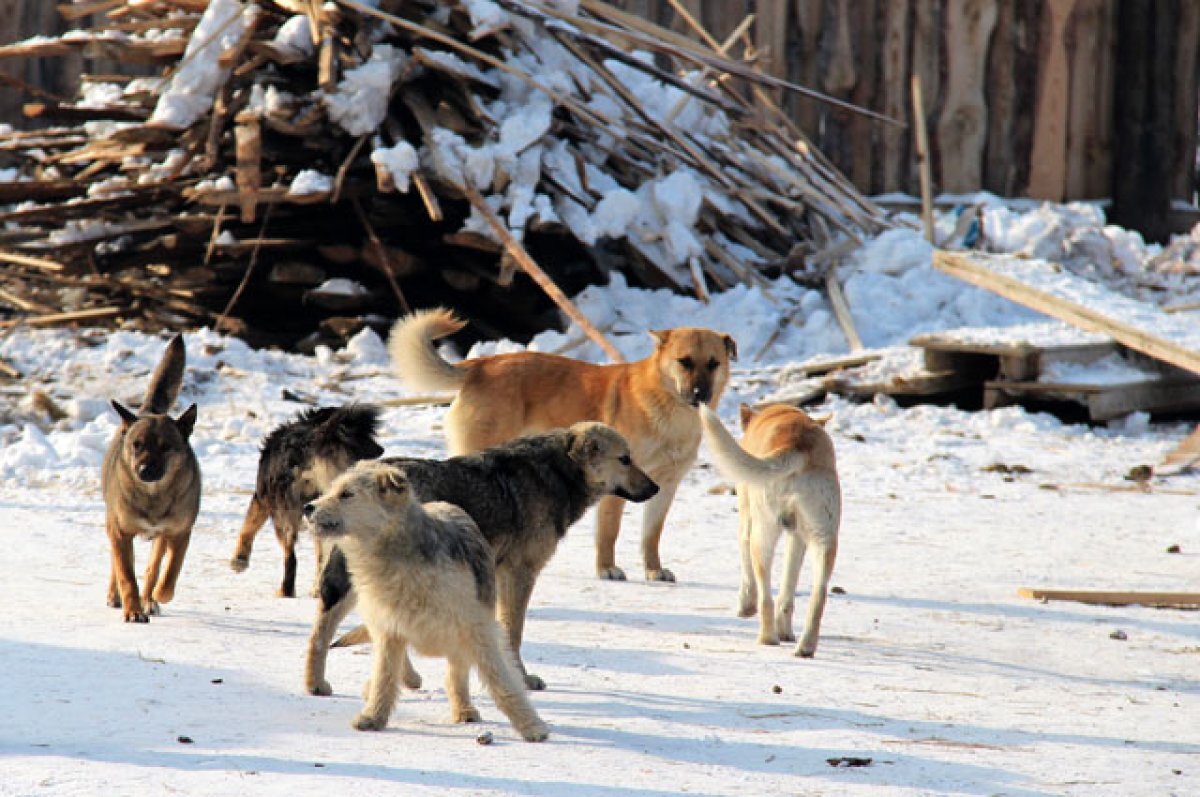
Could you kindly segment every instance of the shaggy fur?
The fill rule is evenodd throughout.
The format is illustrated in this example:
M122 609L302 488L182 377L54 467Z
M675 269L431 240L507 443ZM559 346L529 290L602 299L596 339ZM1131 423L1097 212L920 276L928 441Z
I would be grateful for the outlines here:
M830 580L837 554L841 507L841 496L833 442L821 425L797 408L778 404L756 411L742 404L741 419L745 433L741 447L707 406L700 411L706 437L720 471L737 482L742 570L738 614L744 617L760 614L759 643L772 645L795 640L793 625L794 596L800 568L809 547L813 550L813 581L804 632L795 650L796 656L812 657L815 653ZM788 541L777 607L771 596L770 576L776 542L785 533Z
M481 717L469 699L468 678L471 667L476 667L499 708L527 742L547 739L548 730L528 701L521 677L506 652L494 614L496 593L493 554L473 520L458 507L444 503L421 504L414 498L404 470L389 463L361 462L336 479L327 493L304 508L318 537L339 541L357 588L361 613L375 645L372 677L366 691L366 704L352 725L359 730L380 730L385 727L398 698L398 676L405 677L408 644L424 655L447 657L446 687L454 722L477 722Z
M106 529L110 543L112 560L107 599L109 607L122 608L125 622L144 623L173 597L200 505L201 483L200 468L188 441L198 415L195 403L175 420L167 414L178 396L187 362L182 335L172 338L150 381L140 409L136 415L114 399L112 405L122 421L107 449L102 467L101 486L106 508ZM133 538L140 537L153 541L150 558L144 577L144 592L139 596L134 567ZM165 558L166 568L160 583L159 574Z
M259 458L255 493L250 500L230 565L235 572L244 572L248 567L255 537L269 516L284 554L283 578L277 594L283 597L294 597L297 564L295 546L303 524L302 507L326 490L335 477L359 460L381 457L383 449L376 441L380 410L372 406L352 405L343 407L324 407L306 410L274 430L264 439ZM324 550L317 539L315 594L324 562Z
M658 495L644 506L642 534L642 556L647 580L674 581L674 574L662 565L659 546L666 516L678 484L696 459L701 436L697 405L717 403L728 381L730 361L737 356L732 337L698 327L652 331L657 346L651 356L633 363L598 365L550 354L525 352L488 356L451 365L438 354L431 342L460 330L465 323L445 309L420 311L398 321L389 337L389 350L398 378L412 389L458 392L446 417L446 438L451 454L467 454L528 433L541 432L589 419L610 425L627 438L634 458L660 487ZM614 561L624 502L609 496L601 501L597 511L596 570L601 578L623 580L626 574Z
M544 689L544 681L526 672L520 656L525 615L536 580L569 527L602 496L619 495L631 501L646 501L658 491L653 481L631 461L627 442L613 429L598 423L579 423L567 429L524 437L473 455L437 460L390 458L381 461L403 469L417 501L445 501L461 507L475 520L494 553L496 564L497 615L529 689ZM313 694L331 695L331 687L325 679L327 652L338 624L354 606L354 593L344 557L334 548L322 576L320 610L310 639L305 678L306 690Z

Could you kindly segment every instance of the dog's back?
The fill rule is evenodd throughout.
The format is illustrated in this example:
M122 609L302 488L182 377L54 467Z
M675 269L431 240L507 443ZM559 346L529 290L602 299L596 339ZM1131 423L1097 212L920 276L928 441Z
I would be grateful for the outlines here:
M264 440L258 464L256 494L273 508L285 508L298 512L305 502L319 495L338 474L359 460L378 458L384 451L375 438L379 424L380 410L374 406L352 405L343 407L321 407L307 410L273 430Z

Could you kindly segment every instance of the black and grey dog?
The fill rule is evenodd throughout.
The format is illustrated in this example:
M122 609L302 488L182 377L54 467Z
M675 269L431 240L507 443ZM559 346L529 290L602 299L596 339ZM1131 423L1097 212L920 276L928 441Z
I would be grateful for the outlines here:
M474 454L443 460L388 458L381 461L401 469L417 500L424 502L440 501L458 505L474 520L492 548L496 562L497 615L528 689L544 689L546 684L539 677L527 673L520 656L525 615L537 576L555 552L558 542L591 505L608 494L639 503L657 494L658 486L632 462L627 441L611 427L599 423L585 422L547 433L527 436ZM325 677L327 653L338 625L356 603L344 555L335 547L330 553L320 581L320 607L309 643L304 686L310 694L329 695L332 690ZM411 688L420 680L406 663L405 680Z
M369 405L351 405L342 407L323 407L307 410L273 430L264 440L259 459L255 492L249 504L230 565L235 572L247 570L255 537L268 518L272 520L279 543L284 553L284 572L278 595L294 598L297 561L295 551L296 540L303 525L303 506L321 494L338 475L360 460L377 458L384 453L376 438L381 410ZM318 579L323 565L323 551L319 539L316 543Z

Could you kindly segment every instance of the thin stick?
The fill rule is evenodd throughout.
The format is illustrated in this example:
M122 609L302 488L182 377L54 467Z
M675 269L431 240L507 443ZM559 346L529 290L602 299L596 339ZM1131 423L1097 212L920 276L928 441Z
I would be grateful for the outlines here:
M223 203L219 208L215 218L204 260L204 265L208 265L211 261L220 233L220 228L223 222L227 206Z
M111 306L75 311L50 314L40 316L28 317L0 322L1 327L10 327L18 325L39 326L51 325L74 321L95 319L115 316L125 312L127 308L119 306Z
M258 257L266 228L270 218L274 205L268 204L263 215L262 223L252 251L250 259L243 277L233 295L222 312L218 317L215 326L219 331L223 326L227 317L240 298L258 262Z
M408 316L412 311L398 283L392 270L390 256L386 247L379 238L356 197L351 201L357 216L377 254L378 267L384 274L392 288L403 313Z
M419 173L414 172L411 177L426 208L428 214L431 220L436 223L442 221L444 217L438 200L436 195L432 190L424 176Z
M922 203L922 214L927 242L934 244L934 232L932 202L931 167L929 157L929 149L920 76L914 72L911 77L911 89L916 143Z
M0 262L5 262L17 265L25 266L51 272L58 272L63 271L65 267L63 264L50 260L41 258L37 258L9 252L0 252Z
M45 305L29 300L8 291L4 289L0 289L0 299L12 305L25 312L46 313L53 313L54 309Z
M826 287L836 318L846 337L852 352L863 350L863 344L855 326L848 303L836 276L835 270L831 269L826 278Z
M479 192L473 186L464 185L463 190L474 209L484 218L516 262L542 289L555 304L599 346L603 349L612 361L619 363L626 361L616 348L580 311L533 259L495 214Z

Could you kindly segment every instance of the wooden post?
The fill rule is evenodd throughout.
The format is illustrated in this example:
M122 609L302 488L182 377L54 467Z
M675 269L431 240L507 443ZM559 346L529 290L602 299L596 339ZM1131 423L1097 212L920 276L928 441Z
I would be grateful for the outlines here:
M1046 54L1043 60L1037 95L1028 192L1032 197L1053 201L1061 201L1065 198L1067 169L1066 151L1070 80L1066 35L1067 23L1077 0L1047 0L1044 13L1048 18L1048 34L1043 50Z
M920 180L922 207L922 215L926 239L932 244L935 244L932 205L932 182L929 152L929 147L921 82L920 76L915 71L911 78L911 85L916 153Z

